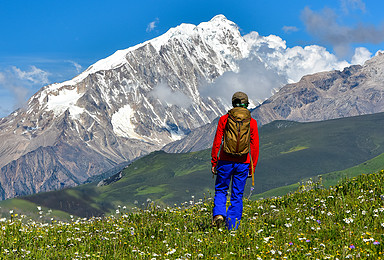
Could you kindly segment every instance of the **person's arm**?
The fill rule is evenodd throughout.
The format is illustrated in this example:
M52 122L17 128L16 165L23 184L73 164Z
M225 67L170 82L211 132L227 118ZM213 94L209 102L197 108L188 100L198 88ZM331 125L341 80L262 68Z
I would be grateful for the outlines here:
M227 118L227 115L223 115L219 120L215 136L213 143L211 155L212 171L213 174L215 174L215 168L217 164L218 160L218 155L221 145L225 127L226 122Z
M251 137L250 143L250 147L252 160L254 168L255 170L258 161L259 155L259 137L257 124L256 120L252 118L251 120L250 131L250 139Z

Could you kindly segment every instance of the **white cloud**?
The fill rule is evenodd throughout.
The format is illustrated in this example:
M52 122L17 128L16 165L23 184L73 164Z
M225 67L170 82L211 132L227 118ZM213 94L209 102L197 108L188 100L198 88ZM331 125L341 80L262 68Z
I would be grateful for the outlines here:
M238 91L242 91L248 94L251 105L256 105L272 95L274 91L282 87L288 81L284 76L279 74L275 69L269 68L262 62L256 58L249 60L242 60L239 64L239 68L238 72L231 72L233 71L226 72L221 76L216 79L213 83L204 85L200 89L200 94L204 97L211 97L220 98L225 101L227 105L231 105L231 98L232 94Z
M22 107L25 103L29 95L33 94L35 86L41 87L49 83L48 76L51 75L47 72L40 69L35 66L31 66L28 70L22 70L14 66L9 69L3 70L0 74L0 90L12 99L12 102L7 102L13 104L11 109L16 109ZM2 109L5 110L5 108Z
M29 89L23 86L13 86L11 90L15 99L15 102L14 109L24 106L25 103L30 93L29 94Z
M11 113L11 111L3 106L1 104L0 107L0 118L5 117ZM3 101L2 99L1 101Z
M334 55L330 53L323 47L315 45L305 46L306 47L297 46L292 48L288 48L283 52L279 54L281 56L276 60L274 61L276 66L282 73L286 73L288 79L290 83L299 81L302 76L319 72L324 71L337 70L341 70L350 64L344 60L340 60Z
M377 44L384 41L384 26L376 27L371 24L358 24L353 27L340 24L338 21L340 20L340 16L335 13L335 11L329 8L325 8L320 12L313 11L307 6L302 12L301 17L305 25L308 32L319 39L323 43L332 45L335 52L339 57L346 57L351 51L350 45L356 43L368 43ZM351 1L357 4L362 1Z
M316 45L304 46L306 47L296 46L291 48L287 48L285 42L280 37L272 35L264 37L255 32L249 34L244 36L244 38L251 46L251 55L257 57L265 63L267 67L275 69L279 74L284 76L290 82L297 82L302 76L322 71L335 70L339 70L349 65L349 63L343 60L339 60L339 58L326 50L326 48Z
M268 98L285 84L299 81L305 75L311 74L323 71L337 70L341 70L350 65L347 61L341 60L336 56L326 50L326 48L316 45L304 46L306 47L296 46L292 48L287 48L284 40L277 36L273 35L266 37L261 36L256 32L252 32L244 37L250 49L250 58L239 62L237 72L227 72L220 76L211 84L204 84L199 90L203 97L220 97L229 107L231 95L237 91L242 91L248 94L249 98L256 104L263 101Z
M150 32L154 30L157 26L158 22L159 24L159 20L157 17L155 20L149 23L147 27L146 32Z
M372 57L372 53L367 49L363 47L359 47L355 49L355 53L353 57L352 58L351 62L352 64L356 64L363 65L365 62L366 61Z
M68 62L72 64L75 68L77 73L81 73L82 71L82 66L76 62L74 61L69 60L65 61Z
M289 33L299 31L299 29L297 27L293 26L283 26L282 30L286 33Z
M48 84L49 82L48 77L49 73L38 68L34 66L31 66L29 71L23 71L20 69L14 66L12 68L17 78L21 79L22 80L27 80L35 84Z
M169 105L176 105L180 107L186 108L190 106L192 104L192 100L185 94L177 90L173 90L165 83L161 83L154 87L154 88L149 94L150 96L158 99L163 103L165 103Z
M0 74L0 83L1 85L4 81L5 83L5 76L1 71Z
M344 13L348 14L350 11L351 10L359 10L363 12L364 14L366 11L366 7L365 3L361 0L341 0L341 7Z

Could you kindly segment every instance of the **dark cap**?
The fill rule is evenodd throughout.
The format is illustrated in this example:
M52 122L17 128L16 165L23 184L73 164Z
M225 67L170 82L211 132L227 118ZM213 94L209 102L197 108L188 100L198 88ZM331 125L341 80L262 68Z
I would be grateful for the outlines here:
M233 94L232 99L232 104L236 103L236 101L240 100L240 103L243 104L248 104L248 98L247 94L246 94L242 92L237 92Z

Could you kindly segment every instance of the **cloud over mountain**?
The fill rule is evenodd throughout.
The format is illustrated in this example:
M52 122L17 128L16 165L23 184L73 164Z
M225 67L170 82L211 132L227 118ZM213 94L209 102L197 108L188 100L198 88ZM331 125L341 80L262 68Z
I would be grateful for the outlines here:
M307 6L302 12L301 17L306 27L306 29L309 33L317 38L323 44L331 44L336 54L340 57L345 57L352 52L351 48L351 44L357 44L370 43L377 44L384 41L384 26L377 27L372 24L368 24L358 23L353 26L344 25L339 22L340 16L333 9L325 8L319 12L314 11ZM357 3L362 1L354 1L356 5L362 8L361 4Z
M15 66L13 66L8 69L4 70L0 73L0 88L3 92L11 94L14 103L13 110L23 106L28 98L32 93L33 86L41 86L49 83L49 78L48 80L49 73L35 66L31 66L28 70L23 70Z
M336 70L341 70L350 65L347 61L341 60L335 55L327 51L325 47L313 45L303 47L297 46L291 48L287 48L285 41L278 36L272 35L265 37L260 35L256 32L252 32L244 36L245 41L252 47L250 51L253 58L243 60L239 62L237 71L230 71L217 78L213 83L202 86L200 93L204 96L219 97L229 105L230 103L230 95L239 89L246 92L255 103L260 102L268 98L285 84L289 83L298 82L302 76L323 71ZM358 56L354 61L359 63L363 62L371 56L359 48Z
M149 23L147 27L146 32L150 32L154 30L157 26L158 22L159 24L159 20L157 17L155 20Z
M156 98L160 100L160 102L164 102L167 105L176 105L180 107L186 108L192 104L192 100L186 95L180 91L178 90L172 90L167 83L161 83L156 86L155 86L153 90L149 92L149 95L154 98Z

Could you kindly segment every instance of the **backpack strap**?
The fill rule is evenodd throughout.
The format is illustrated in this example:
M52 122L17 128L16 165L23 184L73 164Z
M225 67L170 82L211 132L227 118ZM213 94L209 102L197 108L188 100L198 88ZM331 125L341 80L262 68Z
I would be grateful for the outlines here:
M252 157L251 152L251 148L249 152L250 160L251 168L252 182L252 186L254 186L254 169Z

